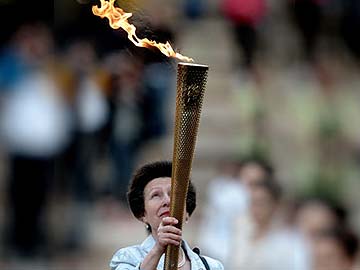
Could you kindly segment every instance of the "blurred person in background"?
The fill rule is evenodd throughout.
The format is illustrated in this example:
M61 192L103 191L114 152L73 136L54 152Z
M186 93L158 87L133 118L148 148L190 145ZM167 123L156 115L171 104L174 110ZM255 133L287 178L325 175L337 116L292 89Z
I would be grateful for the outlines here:
M247 77L249 75L257 75L255 66L256 58L259 47L259 28L265 20L267 13L267 4L266 0L221 0L220 7L222 13L229 22L235 39L235 43L240 53L240 63L235 63L235 69L238 70Z
M22 22L13 35L0 60L0 69L6 71L3 75L7 76L4 84L0 85L0 89L7 89L1 110L1 137L7 156L8 171L7 180L6 237L11 257L22 258L31 258L48 255L48 242L46 218L45 214L49 187L54 179L54 164L55 160L69 142L71 124L69 110L54 77L51 67L54 61L54 42L52 33L48 25L42 21L32 20ZM5 81L2 77L1 84Z
M169 110L168 103L174 92L176 80L176 61L172 58L167 57L158 50L143 49L141 53L141 57L144 63L143 78L143 95L141 103L141 112L143 116L143 125L142 134L143 140L147 142L161 138L169 132ZM162 43L168 42L175 46L177 38L172 21L175 15L174 9L167 5L159 7L151 7L149 10L149 20L141 31L143 35L147 37L151 40L155 40Z
M316 52L319 38L321 31L321 27L323 20L323 7L329 0L289 0L289 6L290 14L292 18L294 23L298 30L301 38L302 49L303 47L304 58L312 64L316 61Z
M198 240L206 253L212 256L217 256L224 264L226 268L231 260L231 247L233 238L234 226L235 220L240 216L247 217L250 199L249 195L252 188L256 183L265 179L269 179L273 177L273 168L270 162L263 159L252 157L248 157L238 161L226 161L221 167L217 176L210 182L207 192L207 202L206 207L203 212Z
M349 229L345 227L334 227L317 232L315 239L313 250L313 270L353 270L358 269L357 259L359 246L359 240L357 235Z
M205 0L184 0L183 6L185 17L191 20L195 20L200 18L205 14L207 5Z
M274 177L275 172L273 166L270 161L265 158L255 157L246 157L241 160L239 164L239 169L236 176L243 183L246 188L250 191L253 185L260 181L264 179L270 179Z
M305 243L284 221L281 210L282 200L281 202L282 192L280 185L273 179L267 179L253 184L250 196L249 218L245 219L240 215L236 221L234 233L232 237L232 258L229 269L242 269L261 270L265 269L270 270L287 269L298 270L296 269L310 270L310 264L309 255Z
M172 163L167 161L159 161L145 164L136 170L129 186L128 197L129 206L134 216L140 221L144 223L148 233L148 237L140 244L122 248L115 253L111 259L110 266L112 270L120 270L125 269L129 270L144 269L163 269L166 247L170 244L175 245L180 247L178 269L194 270L207 269L217 270L224 269L222 264L218 261L212 258L204 256L201 259L198 254L193 251L189 245L183 238L182 231L175 226L179 222L174 217L170 217L170 204ZM184 224L186 224L196 207L196 193L194 187L190 181L186 201L184 217Z
M234 161L224 161L218 170L217 175L209 184L206 195L206 205L203 211L198 240L204 251L211 256L217 256L223 263L226 268L229 254L229 246L231 238L232 220L235 215L245 212L248 206L248 194L244 187L237 178L238 164ZM221 218L218 217L220 213Z
M321 231L339 226L344 226L347 222L347 213L344 207L333 203L330 200L315 196L300 199L296 204L292 214L293 216L293 221L295 226L301 234L303 234L310 242L314 240L316 235Z
M316 256L316 248L318 239L318 235L325 231L333 230L333 228L348 227L347 222L347 212L344 207L331 201L331 200L316 195L314 196L308 196L297 200L293 206L289 202L290 209L290 224L289 224L298 235L302 238L308 252L308 257L311 265L315 264Z
M67 219L69 231L64 244L66 248L77 249L84 246L87 235L87 218L89 209L96 197L96 191L93 177L94 167L99 157L100 135L108 120L109 110L103 86L100 82L99 77L101 71L97 58L95 47L89 38L82 36L79 32L77 37L69 38L65 46L59 55L60 60L56 68L57 75L63 82L63 90L72 112L72 119L71 142L60 157L57 163L57 175L60 189L66 193L66 197L70 198L70 206L67 211ZM69 82L65 84L66 78Z
M111 89L110 106L111 122L110 139L109 143L110 147L110 178L108 190L115 199L120 202L122 206L126 207L126 193L128 184L130 180L132 171L136 161L142 140L141 133L143 124L141 110L142 94L142 77L143 63L140 57L132 57L125 51L122 50L117 52L111 52L106 58L106 66L111 78Z
M358 30L360 27L360 2L357 0L348 0L342 1L343 7L344 5L344 10L341 21L341 30L340 34L349 50L358 63L360 60L360 38L358 34Z

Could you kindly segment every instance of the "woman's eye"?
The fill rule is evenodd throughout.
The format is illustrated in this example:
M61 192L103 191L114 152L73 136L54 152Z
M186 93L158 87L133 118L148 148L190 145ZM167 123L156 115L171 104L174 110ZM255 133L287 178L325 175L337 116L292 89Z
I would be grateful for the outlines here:
M151 196L151 198L159 197L160 196L159 193L153 193Z

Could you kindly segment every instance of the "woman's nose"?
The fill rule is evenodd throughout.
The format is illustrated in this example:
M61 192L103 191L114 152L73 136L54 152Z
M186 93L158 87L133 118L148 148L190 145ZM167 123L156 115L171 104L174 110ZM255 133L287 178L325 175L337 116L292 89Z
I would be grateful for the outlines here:
M163 198L163 205L167 206L170 205L170 196L167 194L165 194Z

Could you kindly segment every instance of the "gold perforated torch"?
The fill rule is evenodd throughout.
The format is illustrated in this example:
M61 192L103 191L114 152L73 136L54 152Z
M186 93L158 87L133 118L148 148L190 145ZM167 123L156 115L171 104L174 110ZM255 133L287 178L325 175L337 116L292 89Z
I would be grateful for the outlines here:
M175 217L179 222L176 226L181 230L186 203L186 197L188 189L193 157L195 148L203 99L206 85L208 70L208 66L191 63L178 63L177 84L175 123L174 135L173 158L171 194L170 209L170 216ZM164 270L177 270L179 254L179 247L174 245L169 245L166 249Z

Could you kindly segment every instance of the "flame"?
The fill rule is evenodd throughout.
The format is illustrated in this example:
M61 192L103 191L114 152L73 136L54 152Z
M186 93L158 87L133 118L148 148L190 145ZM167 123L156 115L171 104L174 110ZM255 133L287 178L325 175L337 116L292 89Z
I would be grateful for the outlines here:
M108 1L104 0L100 0L101 4L101 7L93 6L92 9L93 14L102 18L108 18L110 27L117 29L121 28L127 32L129 40L133 42L136 46L149 48L154 47L161 51L165 55L169 57L173 57L178 59L182 61L193 62L193 59L182 55L174 51L169 42L163 43L158 43L155 41L150 40L146 38L142 39L139 39L136 34L136 27L128 22L128 20L133 14L124 12L121 8L114 6L115 0L110 0Z

